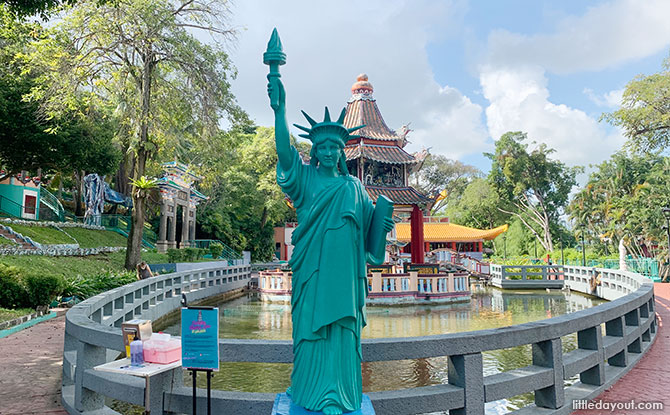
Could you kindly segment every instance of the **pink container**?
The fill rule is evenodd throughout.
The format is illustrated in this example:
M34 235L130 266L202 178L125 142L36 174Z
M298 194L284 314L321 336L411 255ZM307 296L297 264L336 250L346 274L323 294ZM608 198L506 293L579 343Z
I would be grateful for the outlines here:
M166 364L181 360L181 341L178 339L171 339L170 335L160 334L153 334L149 340L143 342L143 351L144 361L151 363Z

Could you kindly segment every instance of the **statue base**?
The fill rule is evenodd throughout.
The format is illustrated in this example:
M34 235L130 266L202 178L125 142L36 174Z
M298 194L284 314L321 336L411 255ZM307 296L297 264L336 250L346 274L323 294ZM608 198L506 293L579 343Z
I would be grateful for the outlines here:
M293 403L291 397L285 393L279 393L276 397L271 415L320 415L324 412L316 412L307 410ZM374 409L368 396L363 394L361 409L351 412L345 412L346 415L375 415Z

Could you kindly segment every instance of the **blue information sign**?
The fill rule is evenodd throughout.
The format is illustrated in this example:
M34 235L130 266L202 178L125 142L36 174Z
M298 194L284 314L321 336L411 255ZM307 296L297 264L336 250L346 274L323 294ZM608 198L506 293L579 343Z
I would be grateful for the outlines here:
M219 322L219 308L195 307L182 308L181 317L182 365L185 369L219 370L219 349L218 344Z

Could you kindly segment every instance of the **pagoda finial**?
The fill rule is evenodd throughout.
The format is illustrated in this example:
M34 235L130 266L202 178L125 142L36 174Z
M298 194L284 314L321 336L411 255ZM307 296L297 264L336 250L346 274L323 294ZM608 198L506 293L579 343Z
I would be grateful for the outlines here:
M368 80L368 75L364 73L360 73L357 78L357 82L354 83L351 88L353 94L362 93L372 94L373 88L372 84Z

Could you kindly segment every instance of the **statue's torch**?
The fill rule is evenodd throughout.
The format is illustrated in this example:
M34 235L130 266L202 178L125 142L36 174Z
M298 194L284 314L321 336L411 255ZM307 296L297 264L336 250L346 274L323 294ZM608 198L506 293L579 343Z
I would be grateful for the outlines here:
M263 55L263 63L270 66L267 78L270 82L272 79L281 77L278 66L286 64L286 55L283 50L279 36L276 28L274 28L265 53ZM273 89L270 98L272 108L277 108L279 104L279 90Z

